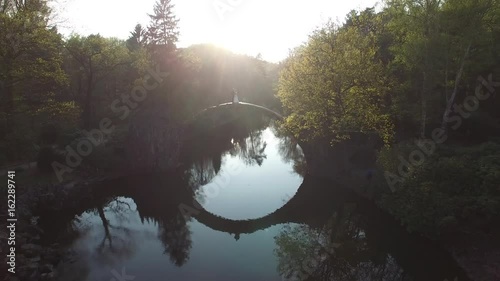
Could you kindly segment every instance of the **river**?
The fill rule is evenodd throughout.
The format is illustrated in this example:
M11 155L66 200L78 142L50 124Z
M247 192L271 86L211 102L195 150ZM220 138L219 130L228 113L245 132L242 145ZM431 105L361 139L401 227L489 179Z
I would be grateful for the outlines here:
M144 281L169 280L267 280L420 280L425 281L468 280L449 254L432 242L406 231L370 202L358 196L348 188L327 180L313 177L307 173L303 152L295 141L277 128L272 120L261 116L248 119L234 120L215 130L205 130L188 142L182 154L182 167L174 171L131 176L90 187L94 190L95 200L84 202L77 208L40 218L46 234L44 239L47 243L57 241L69 250L72 256L59 265L60 280L111 281L133 280Z

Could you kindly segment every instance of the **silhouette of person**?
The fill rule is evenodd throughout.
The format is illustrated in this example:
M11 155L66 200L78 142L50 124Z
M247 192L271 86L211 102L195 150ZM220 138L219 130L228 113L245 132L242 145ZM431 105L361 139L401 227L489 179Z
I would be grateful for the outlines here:
M239 99L237 95L237 92L234 88L233 90L233 104L237 104L239 103Z

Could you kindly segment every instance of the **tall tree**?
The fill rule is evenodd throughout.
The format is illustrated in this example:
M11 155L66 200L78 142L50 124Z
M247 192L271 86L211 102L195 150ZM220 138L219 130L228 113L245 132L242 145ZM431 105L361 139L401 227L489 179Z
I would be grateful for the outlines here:
M493 16L494 13L498 13L500 6L491 0L472 1L468 0L449 0L443 6L444 30L448 44L446 54L452 53L456 53L456 57L460 58L456 64L456 72L454 81L446 82L447 84L454 83L452 93L445 92L446 100L446 104L442 121L442 128L446 130L449 117L452 111L452 107L456 102L456 98L463 82L467 83L463 78L466 68L477 68L477 66L484 65L485 61L495 59L490 57L474 57L475 61L471 61L469 57L472 50L476 55L480 49L486 53L489 38L494 38L490 28L499 24L499 15ZM448 73L448 68L445 72Z
M388 7L386 11L392 15L393 19L390 24L394 33L397 34L400 44L393 50L395 54L395 64L401 65L408 75L409 80L412 82L405 91L410 93L414 93L420 104L420 136L425 137L427 126L429 119L429 104L431 99L436 98L430 95L435 91L438 81L442 81L440 78L439 64L443 62L440 50L442 49L442 41L440 35L441 24L439 11L442 4L442 0L420 0L416 1L404 0L393 0L388 2Z
M153 14L149 14L150 19L150 23L147 29L148 43L151 45L156 46L160 45L162 46L166 46L170 49L175 49L179 34L178 27L178 23L179 21L176 17L173 11L174 6L171 2L171 0L158 0L155 4L153 10Z
M66 83L66 77L61 67L62 61L60 51L62 40L56 29L49 26L49 19L51 12L45 0L34 0L32 1L2 1L0 8L0 24L2 28L0 32L0 59L1 63L0 72L0 81L2 81L2 97L5 113L13 112L16 108L15 101L23 98L32 99L38 96L52 92Z
M352 132L359 132L376 131L388 142L391 137L392 127L384 100L387 98L388 89L391 84L387 79L383 65L376 55L378 49L376 37L373 32L367 32L355 26L341 28L331 24L314 32L307 44L299 48L289 57L281 74L279 85L278 94L289 115L285 123L293 133L301 138L327 137L334 141L346 138Z
M47 122L56 122L64 126L74 122L74 112L78 112L77 106L69 101L64 90L68 84L67 76L62 67L63 60L62 51L62 39L56 28L50 24L51 11L45 0L32 0L30 1L0 1L0 147L0 162L25 160L33 157L36 152L32 144L37 141L37 133L40 126Z
M126 65L131 63L127 48L122 41L114 39L106 39L99 35L90 35L86 37L82 37L77 35L70 38L66 43L66 48L75 61L80 65L82 73L81 79L83 79L82 86L78 95L82 98L83 108L83 125L85 129L90 129L92 118L93 96L96 85L119 67Z
M142 25L141 24L137 24L134 29L131 33L131 35L127 41L127 46L131 52L139 49L145 46L147 39L146 29L142 27Z

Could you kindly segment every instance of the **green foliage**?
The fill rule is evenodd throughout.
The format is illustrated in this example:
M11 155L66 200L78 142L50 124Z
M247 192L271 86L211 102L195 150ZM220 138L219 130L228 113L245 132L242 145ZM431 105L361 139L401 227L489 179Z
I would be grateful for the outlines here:
M499 5L498 1L447 0L419 1L395 0L388 1L383 13L389 16L387 27L394 39L389 49L395 58L390 63L392 75L396 80L398 86L393 95L393 113L396 120L396 130L406 137L412 137L416 135L425 136L434 125L445 125L443 114L448 105L458 103L469 95L473 95L478 76L493 72L498 68L495 62L499 60L498 53L491 49L497 47L498 29L500 25L498 14ZM419 129L421 134L415 134Z
M68 77L63 68L62 39L56 28L48 25L51 12L45 1L37 0L33 1L4 1L0 11L0 70L0 99L2 106L0 116L0 144L1 150L0 163L15 162L28 159L33 160L36 154L34 147L40 127L49 122L61 122L61 124L70 124L75 120L71 117L73 111L78 110L64 95L64 91L68 85Z
M61 67L62 59L61 52L62 40L56 29L48 26L48 19L51 12L44 1L31 1L27 3L4 7L0 12L0 24L2 28L0 32L0 81L2 81L2 90L5 94L2 98L3 112L13 113L25 110L32 110L42 104L47 94L57 94L63 87L67 86L67 76ZM20 109L18 103L27 106Z
M330 23L312 33L307 43L295 49L284 63L280 76L278 94L287 115L284 126L300 139L312 141L327 138L334 144L348 137L350 132L376 132L383 138L386 145L378 155L378 163L382 170L399 175L400 156L408 160L408 155L419 148L414 143L414 137L427 138L435 128L448 129L450 116L456 117L460 114L456 108L475 95L479 75L485 77L491 74L492 80L497 82L500 72L498 67L500 39L500 3L495 0L417 0L388 0L378 14L372 9L350 12L342 26L336 26ZM447 142L458 145L454 147L442 147L419 167L410 167L398 191L384 196L382 205L411 229L433 236L469 226L475 220L485 224L498 214L498 156L498 144L476 145L498 137L499 99L493 94L487 101L481 101L478 109L462 119L459 128L449 129ZM386 183L376 187L375 193L387 192ZM474 145L470 149L461 146Z
M313 139L326 136L331 138L335 141L347 138L350 131L377 131L388 143L392 137L392 125L385 103L391 84L386 75L383 64L376 56L379 49L377 45L377 34L358 25L345 26L340 28L332 24L328 25L314 32L307 44L296 49L286 62L280 77L278 94L285 108L289 114L286 121L286 126L298 137L302 139Z
M112 38L105 38L99 35L91 35L84 37L78 35L74 35L67 40L65 46L71 58L70 63L74 68L72 72L72 79L78 86L74 94L80 103L83 110L82 113L83 124L86 129L90 128L94 118L93 114L97 92L101 92L101 98L105 100L109 104L111 98L114 98L114 92L126 89L130 82L124 71L125 66L131 63L131 56L124 41ZM104 95L110 95L109 99ZM103 88L105 93L102 93Z
M459 0L437 1L415 1L397 0L388 2L384 12L391 16L387 26L395 39L390 49L395 58L390 64L393 75L399 85L393 95L392 113L396 126L396 132L403 141L395 145L385 147L378 156L379 167L399 176L400 155L406 159L412 151L418 150L413 141L404 141L417 135L416 131L420 129L423 136L430 130L442 125L441 120L446 104L461 104L466 97L474 94L478 76L487 73L498 73L494 62L498 60L498 52L491 50L497 46L500 23L498 1L479 1ZM490 223L498 214L500 204L498 179L499 162L498 143L486 143L468 148L457 146L441 147L419 167L412 167L397 192L385 195L381 204L410 229L433 236ZM491 99L486 103L481 103L478 111L472 113L469 119L465 119L459 129L449 133L449 142L467 145L484 142L497 134L498 99Z
M171 0L157 0L147 28L137 24L127 41L95 35L73 35L65 41L49 21L51 12L45 0L3 1L0 7L0 100L0 165L37 159L37 145L42 147L38 156L42 170L48 171L48 163L58 156L52 148L73 145L82 138L80 123L87 129L94 128L103 117L111 117L117 130L84 161L84 167L109 172L120 166L129 155L124 147L128 140L138 137L138 155L149 155L158 161L157 155L176 154L182 124L202 109L232 100L232 90L237 89L240 100L284 111L286 118L283 127L302 140L327 139L334 144L358 132L375 132L387 143L377 158L383 170L398 174L399 156L409 154L417 148L410 140L419 135L427 138L432 128L447 127L444 116L447 105L460 104L466 97L474 95L478 76L487 77L491 72L494 82L500 77L500 5L498 0L388 0L380 13L371 8L361 11L351 11L342 26L329 23L313 32L306 44L296 48L285 61L277 65L263 61L260 57L238 55L210 45L195 45L181 50L176 47L179 35L177 18ZM458 145L441 147L419 167L412 167L397 192L383 195L382 205L411 229L433 236L476 224L486 224L499 214L499 144L490 143L464 148L460 146L481 143L499 137L500 100L494 95L449 135L449 141ZM156 68L171 75L148 92L148 98L132 110L129 119L119 121L110 109L110 104L144 83L150 70ZM290 139L280 145L288 160L293 160L297 171L305 171L304 159L294 148L294 140ZM280 245L299 258L305 255L300 245L281 236ZM220 115L218 121L232 116ZM295 237L303 234L289 230ZM213 121L207 118L201 127Z
M146 29L141 26L143 25L137 24L134 29L135 30L131 32L131 35L127 41L126 40L127 48L131 51L136 51L143 47L144 47L147 42L147 38Z
M450 229L450 225L459 225L463 228L473 225L485 225L500 214L500 143L486 143L468 148L450 146L441 148L427 159L422 166L414 167L396 192L387 194L382 198L382 206L398 218L412 231L417 231L433 237L458 228ZM387 150L381 153L380 161L386 163L401 163ZM409 151L411 146L407 145L399 148L393 152ZM390 167L386 165L387 170L397 174L397 167Z
M36 118L41 118L48 123L54 123L63 129L68 129L76 127L78 123L81 112L80 107L76 103L72 101L58 102L51 99L46 99L45 104L35 111Z

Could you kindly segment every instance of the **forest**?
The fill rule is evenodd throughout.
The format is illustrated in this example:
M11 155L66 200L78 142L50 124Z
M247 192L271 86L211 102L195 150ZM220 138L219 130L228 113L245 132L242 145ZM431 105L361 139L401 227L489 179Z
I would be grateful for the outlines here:
M269 108L285 116L279 126L290 133L300 142L315 144L325 143L333 149L359 133L376 136L380 140L369 198L411 231L441 242L465 235L479 240L489 233L500 233L500 42L500 2L496 0L385 0L380 7L351 11L342 23L330 20L316 29L301 46L292 46L288 58L278 63L267 62L260 57L238 54L214 45L199 44L179 49L179 19L170 0L157 0L148 25L137 24L126 40L104 37L98 34L63 36L52 20L53 12L45 0L1 0L0 8L0 170L23 165L32 171L23 180L26 187L37 184L58 184L95 177L166 170L177 167L187 121L205 108L232 101L235 90L240 100Z
M378 135L386 143L377 156L382 171L378 188L381 204L411 229L433 236L454 228L485 226L498 218L500 171L499 136L500 104L496 95L499 86L500 8L498 1L459 1L387 1L383 10L377 13L372 9L350 13L342 27L331 23L313 33L306 45L297 48L284 63L278 86L278 94L287 115L285 126L300 138L327 138L334 145L354 132L370 132Z

